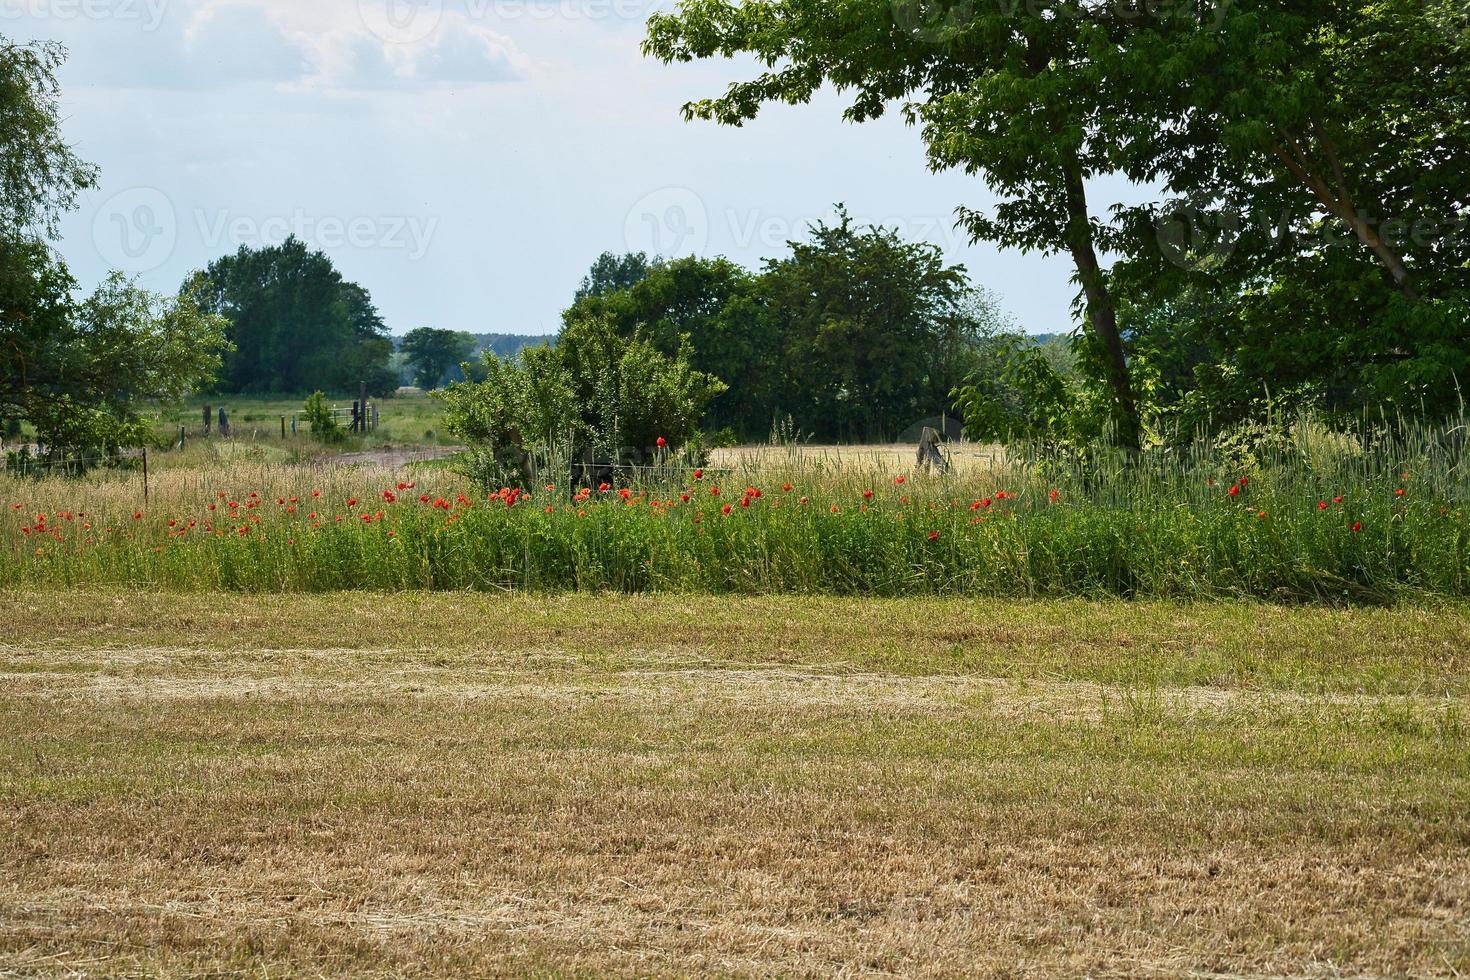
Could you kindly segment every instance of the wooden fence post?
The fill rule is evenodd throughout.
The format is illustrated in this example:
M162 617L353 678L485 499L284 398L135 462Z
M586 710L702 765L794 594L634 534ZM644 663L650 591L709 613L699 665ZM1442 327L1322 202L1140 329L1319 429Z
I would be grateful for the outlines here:
M142 449L142 458L145 508L149 500L149 481L148 458L147 446Z

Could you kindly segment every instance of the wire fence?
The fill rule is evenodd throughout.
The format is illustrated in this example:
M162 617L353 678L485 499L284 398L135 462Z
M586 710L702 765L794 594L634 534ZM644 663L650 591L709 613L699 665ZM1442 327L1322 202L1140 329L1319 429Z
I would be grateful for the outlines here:
M39 450L28 450L8 452L0 460L0 475L16 477L45 476L54 475L77 476L97 468L118 466L140 460L143 455L142 450L128 450L113 454L93 455L72 455L50 456Z

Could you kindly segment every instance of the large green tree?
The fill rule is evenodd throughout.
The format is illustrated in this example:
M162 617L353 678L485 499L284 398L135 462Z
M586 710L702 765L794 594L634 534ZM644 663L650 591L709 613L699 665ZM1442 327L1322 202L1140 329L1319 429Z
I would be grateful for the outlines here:
M469 360L474 353L477 345L476 337L468 333L432 328L419 328L406 335L399 346L416 386L426 391L434 389L450 379L457 368Z
M82 296L77 283L47 242L81 191L95 185L96 170L76 157L60 131L59 88L54 74L65 54L59 46L45 43L19 46L0 36L0 423L28 422L48 455L108 451L141 443L148 432L139 410L150 399L173 401L213 376L226 345L222 321L200 311L194 282L176 299L158 298L115 273L89 296Z
M1135 448L1140 440L1139 412L1109 280L1099 255L1100 227L1087 202L1087 178L1116 169L1115 143L1098 101L1100 76L1089 55L1099 35L1090 5L1074 2L1050 4L1042 16L1033 5L940 0L770 0L683 0L676 12L652 16L644 51L667 62L750 55L764 68L751 80L732 84L723 96L688 103L685 116L738 125L755 117L766 102L803 103L828 82L852 98L844 117L859 122L881 116L894 102L902 103L910 121L922 122L933 168L960 168L980 175L1003 200L992 213L962 212L962 220L974 236L1006 247L1069 254L1075 267L1084 321L1113 397L1119 442Z
M1161 184L1176 201L1126 210L1115 246L1125 257L1115 276L1139 359L1156 365L1163 408L1181 410L1187 428L1252 413L1268 397L1344 409L1387 403L1402 411L1448 412L1459 402L1458 381L1470 373L1470 148L1470 50L1431 0L1350 0L1329 4L1241 0L1219 10L1219 30L1186 32L1167 21L1136 24L1115 31L1104 103L1119 123L1121 165L1131 176Z
M564 315L565 324L603 318L623 337L642 336L666 355L675 355L686 348L693 368L724 380L730 389L712 404L704 424L711 429L729 428L748 438L766 435L783 398L780 327L758 294L758 276L725 258L689 257L652 263L640 278L623 288L581 293Z
M194 286L175 298L164 298L140 289L116 273L89 296L78 298L78 285L47 245L34 239L0 238L0 419L29 421L49 456L80 452L105 452L142 443L149 432L140 410L148 400L176 401L213 376L227 347L224 319L201 312Z
M206 310L226 317L235 351L227 358L222 383L229 391L248 392L348 391L365 382L374 395L387 395L397 388L397 377L388 364L393 352L388 330L365 288L345 280L324 252L313 251L293 235L280 245L255 249L243 246L237 253L214 261L202 274L202 300Z
M96 185L97 168L79 159L61 132L60 89L54 74L66 57L64 47L47 41L19 46L0 34L0 176L0 233L9 236L37 235L54 239L60 216L74 207L79 193Z
M957 354L974 350L985 325L975 314L975 297L962 266L946 265L937 246L905 242L893 230L858 226L841 210L835 224L816 223L808 241L790 242L791 256L767 262L758 292L779 329L783 408L803 431L852 440L891 438L920 420L945 413L952 390L963 380L972 364Z

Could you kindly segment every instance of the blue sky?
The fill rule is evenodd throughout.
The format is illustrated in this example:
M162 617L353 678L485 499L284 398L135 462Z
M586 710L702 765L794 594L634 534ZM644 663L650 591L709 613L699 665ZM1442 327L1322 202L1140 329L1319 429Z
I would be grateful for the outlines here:
M956 205L983 206L993 199L977 178L927 172L920 140L897 116L858 127L840 122L841 101L829 92L807 107L775 107L741 130L682 121L680 105L748 74L738 62L666 66L640 57L642 23L663 0L0 0L0 32L17 39L50 38L66 42L72 55L62 74L68 139L103 171L101 185L65 223L61 250L84 284L120 267L156 290L174 291L188 272L240 246L272 243L294 233L330 254L344 274L369 289L396 334L424 325L482 332L550 333L589 263L603 250L722 255L751 266L786 251L784 244L842 200L857 219L898 227L908 237L936 242L1030 332L1064 331L1072 325L1069 261L972 245L951 226Z

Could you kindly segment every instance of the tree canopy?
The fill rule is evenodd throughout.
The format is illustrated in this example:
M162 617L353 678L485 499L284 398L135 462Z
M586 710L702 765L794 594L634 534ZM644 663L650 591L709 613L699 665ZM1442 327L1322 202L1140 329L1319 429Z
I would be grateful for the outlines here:
M95 184L96 169L77 158L60 132L59 90L54 74L65 52L53 43L18 46L0 36L0 423L29 422L49 456L75 452L106 452L141 443L147 432L139 411L148 399L174 401L212 377L227 346L223 322L199 309L198 284L191 281L177 298L167 299L146 292L118 274L110 275L90 296L81 296L79 285L46 240L55 235L57 220L74 205L79 192Z
M65 59L65 49L52 41L18 45L0 34L0 146L5 150L0 157L0 233L9 236L37 235L54 239L60 216L73 208L79 193L96 185L97 168L79 159L61 133L60 90L55 73Z
M993 5L957 0L743 0L684 0L675 11L651 17L644 51L667 62L752 54L757 69L719 96L688 102L685 115L739 126L770 102L803 103L827 83L849 97L846 119L862 122L897 106L921 129L931 167L975 173L1001 200L987 211L957 209L972 237L1015 249L1069 253L1074 265L1083 324L1078 365L1107 394L1118 442L1132 448L1178 404L1217 422L1252 411L1267 390L1289 388L1329 408L1381 403L1442 412L1470 364L1467 305L1470 138L1470 51L1465 30L1446 29L1445 0L1346 0L1334 4L1260 0L1213 4L1098 4L1085 0ZM1100 209L1089 202L1089 178L1112 173L1164 190L1165 198L1144 206Z
M459 368L473 356L478 344L474 334L431 328L419 328L406 335L398 346L416 386L426 391L437 388L447 381L454 380Z
M977 364L979 341L1008 327L993 298L971 285L964 267L945 264L937 247L903 241L893 230L859 226L839 207L836 222L815 224L807 241L790 242L790 256L770 260L756 273L724 258L685 258L651 263L645 277L628 288L580 295L563 316L567 325L589 318L605 319L622 337L642 336L668 356L685 349L694 369L724 380L730 390L711 405L704 424L711 430L729 429L742 438L764 438L776 422L788 422L808 435L825 439L891 438L921 420L945 413L952 391Z
M373 395L386 395L397 389L397 376L389 364L393 351L386 326L365 288L345 280L327 256L292 236L280 245L258 248L241 247L237 253L215 260L197 279L203 309L226 318L233 352L227 357L220 384L228 391L243 392L348 391L365 382Z

